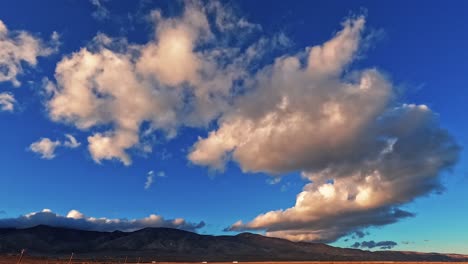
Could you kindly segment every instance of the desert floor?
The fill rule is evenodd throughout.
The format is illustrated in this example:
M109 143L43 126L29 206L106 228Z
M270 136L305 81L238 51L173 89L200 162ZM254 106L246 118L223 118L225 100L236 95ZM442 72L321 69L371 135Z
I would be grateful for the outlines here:
M22 259L21 264L66 264L70 263L77 264L118 264L116 263L124 264L124 259L119 259L104 261L98 261L94 262L89 260L73 260L71 261L63 259L59 260L55 259L42 259L36 258L26 257ZM352 261L348 262L342 261L340 262L336 261L334 262L238 262L244 264L285 264L289 263L300 264L343 264L347 263L356 264L389 264L393 263L400 264L438 264L449 263L447 262L385 262L381 261L375 262L360 262ZM18 257L0 257L0 264L14 264L18 263ZM160 264L181 264L184 262L154 262ZM234 262L208 262L208 264L231 264ZM129 260L125 263L137 263L137 260ZM185 262L190 264L198 263L202 264L202 262ZM152 262L140 262L140 264L146 264ZM468 262L454 262L457 263L464 263L468 264Z

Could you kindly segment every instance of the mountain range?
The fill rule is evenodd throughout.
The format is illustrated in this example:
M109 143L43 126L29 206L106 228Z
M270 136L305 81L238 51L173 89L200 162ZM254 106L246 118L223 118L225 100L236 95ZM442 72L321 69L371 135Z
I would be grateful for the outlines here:
M344 260L351 261L468 261L468 256L453 254L426 253L395 251L369 251L335 247L320 243L296 242L278 238L273 238L251 233L243 233L233 236L221 236L203 235L178 229L164 228L147 228L132 232L123 232L119 231L107 232L88 231L39 225L39 226L24 229L4 228L0 229L0 254L16 254L25 248L28 255L63 257L68 256L73 252L78 258L131 257L140 257L145 260L204 262L219 261L336 261Z

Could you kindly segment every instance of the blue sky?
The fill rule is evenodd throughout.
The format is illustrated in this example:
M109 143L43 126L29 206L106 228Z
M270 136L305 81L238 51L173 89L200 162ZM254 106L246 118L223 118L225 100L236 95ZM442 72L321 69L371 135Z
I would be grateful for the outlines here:
M396 241L395 250L409 250L468 253L468 232L464 225L468 216L466 151L468 129L464 116L468 96L465 71L468 67L466 2L414 1L379 2L375 1L231 1L227 2L165 1L51 1L46 5L37 1L20 0L1 3L0 19L9 30L0 39L21 48L1 47L17 54L17 61L0 53L0 66L21 65L15 78L0 81L0 92L14 97L12 108L0 112L0 162L2 170L0 178L0 224L37 223L23 215L48 209L41 214L64 219L71 210L77 210L86 216L67 217L69 222L87 217L119 219L142 219L152 214L163 217L167 221L148 221L149 225L185 228L208 234L225 234L224 229L230 227L231 232L250 231L298 240L323 241L344 247L363 241ZM261 120L269 113L279 117L270 131L277 132L273 146L263 143ZM100 60L92 71L96 74L113 69L108 76L81 84L80 74L92 66L83 62L86 57ZM373 93L347 97L342 94L346 87L365 83L368 75ZM282 111L286 109L306 122L296 124L302 133L294 134ZM27 48L18 38L23 31L38 48L24 53ZM327 109L331 110L330 120L315 119L317 113ZM326 55L327 43L338 44L338 54ZM356 204L336 198L345 192L351 198L354 189ZM87 101L80 96L98 89L99 95ZM114 54L127 66L121 68L108 57ZM135 105L131 99L149 91L151 99L144 95ZM305 194L304 202L299 206L295 198L300 192ZM42 138L52 140L34 148L32 144ZM318 132L321 123L327 130L327 138ZM410 154L409 164L396 159ZM357 199L368 189L365 204ZM445 144L455 144L460 149L444 149ZM314 47L321 47L323 52L312 56ZM176 218L184 218L188 225L179 225ZM87 108L98 101L104 103L99 107ZM416 126L409 136L403 130ZM273 109L276 96L283 98ZM73 145L67 133L79 142ZM36 64L27 61L32 53ZM153 183L144 188L150 175ZM274 218L261 217L269 211ZM201 228L195 226L202 220L206 224ZM356 231L366 233L358 239ZM326 195L332 188L332 200Z

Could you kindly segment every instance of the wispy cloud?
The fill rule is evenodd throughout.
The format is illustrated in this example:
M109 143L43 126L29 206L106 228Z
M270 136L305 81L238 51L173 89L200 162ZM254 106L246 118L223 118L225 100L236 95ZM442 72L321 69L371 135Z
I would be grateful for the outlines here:
M153 183L154 179L154 171L149 171L151 172L148 172L144 188L147 189L149 189Z
M93 6L95 9L95 10L92 14L93 17L98 20L104 20L109 18L110 17L110 13L108 9L104 6L104 2L107 0L90 0L90 2Z
M152 170L148 172L146 179L145 186L144 184L144 189L149 189L152 185L154 182L154 180L155 176L160 177L166 177L166 176L165 172L161 171L160 171L157 173L156 173Z

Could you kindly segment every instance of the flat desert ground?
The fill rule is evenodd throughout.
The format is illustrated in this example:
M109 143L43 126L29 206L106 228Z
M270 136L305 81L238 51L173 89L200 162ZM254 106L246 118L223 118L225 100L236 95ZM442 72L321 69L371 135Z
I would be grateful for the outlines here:
M318 261L310 262L284 262L238 262L244 264L286 264L290 263L295 264L343 264L347 263L356 264L393 264L391 263L400 264L433 264L456 263L463 263L468 264L468 262L401 262L383 261L363 262L353 261L317 262ZM59 260L55 259L49 259L41 258L43 259L36 258L26 257L22 259L21 264L66 264L70 263L69 260L63 259ZM71 263L76 264L115 264L119 263L122 264L126 261L123 259L115 259L113 260L101 261L81 260L72 260ZM16 257L0 257L0 264L17 264L18 258ZM188 263L193 264L198 263L202 264L202 262L155 262L161 264L177 264ZM208 262L208 264L231 264L234 262ZM129 259L126 263L133 263L137 263L137 260ZM140 264L148 264L153 262L140 262Z

